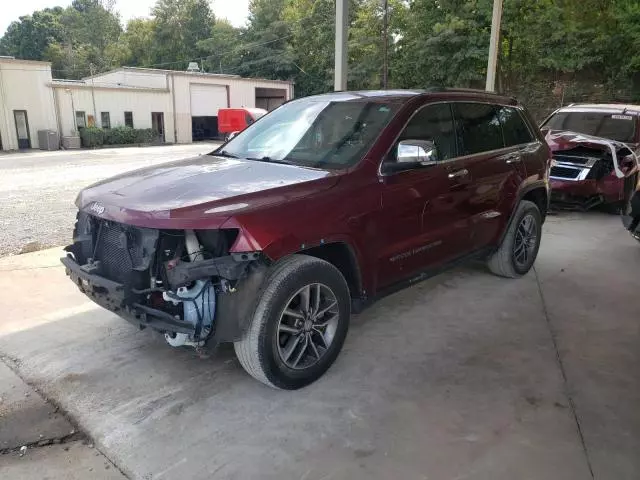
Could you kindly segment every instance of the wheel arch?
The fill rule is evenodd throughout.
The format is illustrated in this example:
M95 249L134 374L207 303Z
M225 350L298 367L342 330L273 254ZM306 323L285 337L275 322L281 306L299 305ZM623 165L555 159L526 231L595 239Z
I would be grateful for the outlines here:
M350 295L352 299L358 299L362 297L363 291L362 277L355 251L351 245L343 241L334 241L336 242L325 243L298 251L297 253L310 256L324 260L336 267L344 277L349 288Z
M532 188L526 190L523 194L518 200L518 202L525 200L529 200L537 205L541 213L543 221L544 222L548 211L549 201L549 196L546 187L542 185L543 186L535 186Z
M521 188L517 196L508 220L505 224L503 230L498 237L496 245L500 245L503 241L513 221L521 201L526 200L531 201L537 205L541 213L543 224L544 222L548 211L550 199L548 184L544 181L540 180Z

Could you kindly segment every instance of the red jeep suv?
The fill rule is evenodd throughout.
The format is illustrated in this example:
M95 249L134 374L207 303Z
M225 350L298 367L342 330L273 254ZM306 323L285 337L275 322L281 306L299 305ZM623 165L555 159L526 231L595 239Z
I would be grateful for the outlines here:
M94 301L142 328L149 327L163 333L170 346L233 342L241 364L252 376L270 386L294 390L315 381L332 365L343 346L351 314L378 297L469 258L486 258L491 271L506 278L527 274L536 258L548 202L549 148L525 109L513 99L477 91L435 89L424 91L375 91L331 93L292 101L269 113L211 154L134 171L95 184L80 192L76 202L79 210L73 242L62 261L73 282Z

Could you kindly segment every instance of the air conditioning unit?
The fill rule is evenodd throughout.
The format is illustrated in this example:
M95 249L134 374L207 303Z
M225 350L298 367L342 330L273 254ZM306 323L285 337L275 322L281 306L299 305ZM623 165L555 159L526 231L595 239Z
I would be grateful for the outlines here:
M58 133L53 130L38 130L38 142L40 150L59 150L59 140Z
M198 63L196 62L189 62L189 64L187 68L187 72L195 73L200 72L200 68Z

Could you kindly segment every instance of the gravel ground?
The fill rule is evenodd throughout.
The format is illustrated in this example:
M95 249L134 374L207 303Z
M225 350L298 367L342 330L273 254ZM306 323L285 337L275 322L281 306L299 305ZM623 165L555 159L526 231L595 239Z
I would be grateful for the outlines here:
M35 249L47 246L56 246L68 243L72 232L76 209L74 203L77 193L84 187L99 180L127 171L150 165L161 163L211 151L216 144L210 143L154 147L139 147L66 152L61 151L0 154L0 257L17 253L24 249Z

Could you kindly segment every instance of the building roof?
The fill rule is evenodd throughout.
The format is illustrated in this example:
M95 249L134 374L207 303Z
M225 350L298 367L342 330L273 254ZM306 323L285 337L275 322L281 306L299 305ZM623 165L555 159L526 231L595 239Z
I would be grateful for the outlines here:
M115 84L111 83L91 82L87 82L83 80L53 79L48 85L54 88L68 88L91 89L98 89L140 91L162 93L168 92L170 90L165 87L147 87Z
M96 79L106 75L118 72L143 72L149 74L160 74L164 75L169 74L174 75L203 77L208 78L226 78L230 79L268 82L291 85L293 81L276 80L250 77L243 77L239 75L211 73L191 72L175 70L174 70L124 66L112 70L100 73L87 77L83 77L83 80Z
M42 61L22 59L17 58L9 56L0 56L0 63L19 64L25 64L37 66L46 66L51 67L51 62L46 61Z

